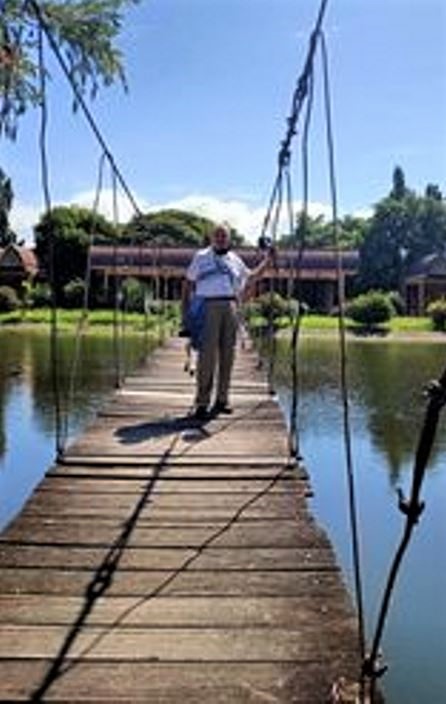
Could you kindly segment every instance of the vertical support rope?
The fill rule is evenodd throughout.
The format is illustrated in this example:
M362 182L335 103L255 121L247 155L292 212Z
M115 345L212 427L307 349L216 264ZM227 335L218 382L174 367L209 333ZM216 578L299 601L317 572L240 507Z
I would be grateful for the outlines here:
M69 434L69 418L74 398L77 375L79 367L80 355L82 338L88 318L89 303L91 284L91 252L94 241L94 230L90 234L88 246L86 266L84 280L83 304L79 320L77 326L75 341L75 348L69 378L69 386L63 432L63 452L65 450ZM97 184L93 203L92 212L94 217L97 215L99 206L103 182L103 174L106 155L102 152L99 162Z
M326 132L329 166L329 176L334 240L337 254L339 327L340 355L341 359L340 370L343 413L344 440L349 501L350 528L352 539L352 551L356 602L358 617L358 634L360 651L363 661L365 656L365 638L361 565L355 480L353 462L348 387L345 318L345 295L339 235L336 174L335 169L334 144L331 111L330 86L327 49L324 35L321 31L321 39ZM361 696L363 699L363 678L361 674Z
M114 169L112 169L112 193L113 223L115 228L113 252L114 286L113 326L113 351L115 378L115 387L118 389L121 385L121 349L119 335L119 319L120 297L120 287L118 273L118 243L117 220L117 188L116 175Z
M60 458L63 452L61 398L60 389L58 343L58 325L55 258L55 243L54 228L51 218L52 207L49 180L49 173L46 142L48 121L48 112L46 94L46 71L44 58L43 35L42 27L38 27L38 58L39 68L41 120L40 125L39 144L41 167L41 175L45 209L49 231L49 276L51 292L50 346L51 376L54 408L55 442L56 457Z
M276 363L277 345L276 333L274 319L274 295L275 291L274 286L274 275L272 275L269 282L269 295L270 301L268 319L268 343L269 347L268 354L268 370L267 374L268 384L268 388L270 395L275 394L274 379ZM277 238L277 230L280 218L283 201L283 168L280 172L280 177L277 182L277 194L275 206L272 211L271 232L272 233L271 240L272 245L275 246Z
M314 87L313 66L311 66L307 83L307 102L302 141L302 185L303 191L302 206L299 221L293 228L293 232L298 234L299 245L296 257L293 261L292 281L293 285L293 292L297 297L297 310L293 312L292 331L290 346L290 362L292 381L292 395L290 407L289 432L288 443L290 459L301 460L300 442L297 418L298 414L299 386L298 351L302 316L303 312L301 270L303 256L306 245L306 238L308 218L309 188L309 137L314 95Z

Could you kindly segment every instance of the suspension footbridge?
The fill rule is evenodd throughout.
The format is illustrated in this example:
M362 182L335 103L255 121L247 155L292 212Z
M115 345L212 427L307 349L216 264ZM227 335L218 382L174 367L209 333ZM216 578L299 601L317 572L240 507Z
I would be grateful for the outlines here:
M235 366L232 397L235 413L198 424L188 413L193 395L193 379L183 372L183 344L174 338L163 346L110 397L92 424L69 446L60 461L50 468L19 516L0 538L0 699L40 701L217 702L325 702L339 677L354 678L360 668L357 622L329 541L307 506L311 491L305 469L289 460L287 433L279 406L269 394L264 372L258 369L256 355L249 349L241 349Z

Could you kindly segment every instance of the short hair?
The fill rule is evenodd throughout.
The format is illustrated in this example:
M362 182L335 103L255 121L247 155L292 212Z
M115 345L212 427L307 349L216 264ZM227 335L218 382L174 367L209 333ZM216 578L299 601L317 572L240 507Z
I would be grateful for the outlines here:
M224 231L230 238L232 231L232 229L230 225L227 221L222 221L224 222L219 223L213 228L212 235L220 231Z

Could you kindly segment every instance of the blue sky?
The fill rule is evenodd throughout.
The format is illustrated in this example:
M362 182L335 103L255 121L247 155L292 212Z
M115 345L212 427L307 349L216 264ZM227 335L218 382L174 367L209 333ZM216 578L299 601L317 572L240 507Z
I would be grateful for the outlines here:
M315 21L320 0L143 0L126 13L120 44L125 57L129 94L116 87L102 91L90 106L141 208L182 207L231 222L254 239L259 229L275 176L278 146L284 135L293 90L307 50L309 35ZM340 212L365 212L389 190L393 166L403 166L409 186L421 191L428 181L446 189L446 7L444 0L329 0L325 26L330 56L339 204ZM72 115L69 89L55 67L51 86L49 143L53 202L92 204L100 151L81 114ZM27 239L42 207L37 144L37 118L30 112L23 120L16 143L0 142L0 166L12 177L15 196L12 224ZM314 212L328 212L329 192L321 93L321 64L316 60L316 97L311 138L311 198ZM299 142L294 143L294 190L296 201L301 197ZM132 213L124 197L120 201L120 216L123 221ZM110 189L105 189L101 207L110 214Z

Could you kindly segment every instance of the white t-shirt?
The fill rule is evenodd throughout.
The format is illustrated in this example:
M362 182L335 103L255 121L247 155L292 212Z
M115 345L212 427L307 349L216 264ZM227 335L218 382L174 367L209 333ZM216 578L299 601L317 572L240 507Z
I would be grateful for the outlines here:
M194 256L186 272L187 279L195 284L195 291L197 295L205 298L222 297L231 297L239 295L245 286L250 270L238 255L231 251L221 255L217 254L211 246L198 251Z

